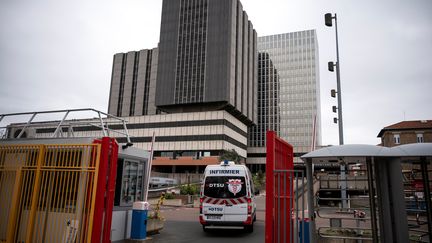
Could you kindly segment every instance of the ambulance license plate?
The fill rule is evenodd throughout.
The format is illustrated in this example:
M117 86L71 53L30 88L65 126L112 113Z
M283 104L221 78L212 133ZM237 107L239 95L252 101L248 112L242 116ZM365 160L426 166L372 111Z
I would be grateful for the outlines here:
M207 215L207 219L215 219L220 220L222 216L223 215Z

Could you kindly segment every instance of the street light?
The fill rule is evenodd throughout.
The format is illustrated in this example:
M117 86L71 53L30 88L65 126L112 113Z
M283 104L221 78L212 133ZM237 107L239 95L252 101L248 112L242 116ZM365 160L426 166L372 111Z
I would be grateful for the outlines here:
M326 13L325 16L325 25L329 27L333 26L332 25L332 17L331 13Z
M337 94L336 90L332 89L331 92L331 97L335 98L336 96L336 92Z
M337 21L337 16L335 13L333 17L331 13L326 13L325 16L325 25L329 27L333 27L333 18L335 21L336 45L336 49L337 59L336 63L332 62L328 62L328 70L332 72L334 72L334 68L336 67L337 87L338 109L338 113L339 135L339 144L342 145L344 144L343 130L342 109L341 93L340 74L340 64L339 57L338 42ZM335 91L332 90L332 97L334 97Z
M330 72L334 72L334 68L335 64L332 62L328 62L328 69Z
M332 13L326 13L324 17L325 17L325 25L329 27L333 27L333 18L335 23L336 45L336 50L337 58L336 63L332 62L328 62L328 70L333 73L336 66L337 87L337 91L331 89L331 96L334 98L337 92L338 105L337 106L338 118L334 118L334 123L337 123L339 128L339 146L344 144L343 130L342 107L341 93L340 74L340 66L339 55L338 42L337 19L337 15L332 16ZM341 191L342 204L342 208L347 208L347 202L346 198L347 198L346 192L347 186L345 170L345 165L341 163L340 168L340 173L341 179L340 183ZM333 105L333 112L336 112L336 107Z

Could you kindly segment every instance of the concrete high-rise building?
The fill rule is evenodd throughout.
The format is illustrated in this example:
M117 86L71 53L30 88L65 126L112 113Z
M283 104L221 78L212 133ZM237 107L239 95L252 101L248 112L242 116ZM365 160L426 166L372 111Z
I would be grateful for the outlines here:
M265 138L267 130L280 131L280 78L278 71L270 58L270 54L262 52L264 53L258 53L258 93L257 98L258 118L256 126L249 128L249 142L248 146L253 147L266 147L266 140Z
M175 0L163 0L156 92L156 106L163 111L169 113L190 112L216 110L226 110L246 124L251 124L256 121L257 53L257 35L252 24L242 6L239 0L201 0L197 1Z
M215 164L219 155L226 150L234 150L245 160L247 153L247 128L257 121L257 108L256 104L257 94L257 34L239 0L164 0L162 4L162 15L159 47L151 50L133 51L114 55L109 106L109 113L118 116L126 118L134 146L149 149L153 131L156 136L154 147L155 155L154 165L161 171L199 171L204 166L210 163ZM120 134L117 141L125 141Z
M258 39L259 64L258 109L258 125L249 129L248 164L257 164L256 168L262 169L265 161L265 130L275 130L279 136L294 146L295 162L301 162L298 157L311 150L313 140L317 146L321 145L320 98L319 67L317 38L315 29L303 31L260 37ZM274 103L275 99L279 103L276 107ZM314 133L314 123L315 127L315 139L313 139Z
M150 115L156 114L155 97L156 82L158 55L158 49L155 48L150 50L132 51L125 53L119 53L115 54L113 60L112 75L108 111L112 115L123 117L131 116Z

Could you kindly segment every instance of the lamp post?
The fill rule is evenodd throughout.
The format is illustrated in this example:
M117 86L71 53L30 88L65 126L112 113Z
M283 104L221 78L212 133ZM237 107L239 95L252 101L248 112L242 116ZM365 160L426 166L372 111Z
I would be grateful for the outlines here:
M337 59L336 63L330 62L328 63L328 67L329 71L333 72L334 71L334 67L336 67L337 87L337 91L332 91L332 97L335 94L333 93L337 93L338 105L337 110L338 114L339 136L339 145L343 145L344 143L343 130L342 107L341 94L340 73L340 63L339 58L338 41L337 20L337 15L332 16L331 12L326 14L325 15L325 25L331 27L332 27L334 18L335 22L336 44L336 49Z
M332 16L332 13L326 13L324 17L325 17L325 25L329 27L333 27L333 18L335 23L336 45L336 50L337 58L336 63L328 62L328 70L334 73L334 67L336 67L337 91L331 89L331 96L334 98L337 92L338 106L336 107L334 106L332 107L333 111L338 113L338 119L334 118L334 123L338 122L339 132L339 145L343 145L344 143L343 129L342 108L341 88L340 79L340 68L339 53L338 42L337 19L337 15ZM343 161L340 167L341 183L340 181L342 204L342 208L347 208L347 202L346 197L347 199L346 190L347 186L345 170L345 164Z

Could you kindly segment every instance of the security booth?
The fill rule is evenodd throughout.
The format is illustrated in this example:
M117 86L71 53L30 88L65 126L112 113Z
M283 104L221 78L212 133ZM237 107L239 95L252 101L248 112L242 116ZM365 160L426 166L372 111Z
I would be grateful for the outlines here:
M337 199L348 201L348 208L330 208L322 207L317 202L322 199L313 194L312 184L308 184L309 197L316 200L309 200L308 204L312 242L318 242L320 238L326 238L350 240L363 240L363 242L429 242L431 238L431 221L430 175L431 169L432 143L420 143L403 145L391 148L371 145L345 145L328 147L313 151L303 156L307 171L307 181L313 180L316 174L313 170L313 165L324 163L346 164L353 163L366 169L368 189L366 196L355 198L346 197ZM402 172L404 164L409 164L416 172L421 171L422 176L407 182ZM416 198L418 202L421 195L420 205L415 208L409 202ZM341 185L350 185L349 176L341 181ZM407 185L418 188L413 192L407 189ZM417 197L407 197L408 192L414 193ZM359 203L353 203L357 201L366 201L366 205ZM357 205L364 205L359 212ZM346 186L338 188L345 191ZM330 221L326 226L325 220Z
M120 146L117 164L117 171L114 204L112 219L111 238L112 241L118 241L130 238L132 221L132 207L134 202L144 200L144 196L147 192L148 188L145 181L146 177L146 172L148 171L150 154L148 151L123 144Z
M125 120L93 109L76 109L66 110L0 114L0 199L0 241L13 242L110 242L130 238L132 204L148 192L149 152L143 149L135 148L131 142ZM99 118L81 119L70 118L76 112L94 113ZM115 133L123 135L124 144L120 144L111 135ZM61 114L61 120L44 120L42 116L52 116Z

